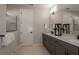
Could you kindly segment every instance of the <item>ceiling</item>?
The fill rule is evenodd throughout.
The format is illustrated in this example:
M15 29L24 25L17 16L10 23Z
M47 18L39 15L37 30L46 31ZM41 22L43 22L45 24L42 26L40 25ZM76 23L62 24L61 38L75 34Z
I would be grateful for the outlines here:
M75 11L79 11L79 4L58 4L58 9L61 10L68 10Z
M22 8L32 8L33 6L33 4L7 4L7 10L10 10Z
M27 8L35 6L36 7L40 7L51 8L51 6L56 5L56 4L8 4L7 7L7 9L11 9L19 7L17 8L26 7L27 7ZM79 4L57 4L57 8L59 9L57 10L66 10L75 11L79 11Z

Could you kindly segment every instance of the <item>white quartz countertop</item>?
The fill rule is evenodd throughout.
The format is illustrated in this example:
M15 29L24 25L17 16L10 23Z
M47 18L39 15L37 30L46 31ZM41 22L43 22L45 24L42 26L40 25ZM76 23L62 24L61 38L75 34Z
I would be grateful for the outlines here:
M76 39L78 38L74 35L70 34L64 34L61 36L56 36L53 34L44 32L44 34L48 35L52 37L54 37L65 42L69 43L78 47L79 47L79 39Z

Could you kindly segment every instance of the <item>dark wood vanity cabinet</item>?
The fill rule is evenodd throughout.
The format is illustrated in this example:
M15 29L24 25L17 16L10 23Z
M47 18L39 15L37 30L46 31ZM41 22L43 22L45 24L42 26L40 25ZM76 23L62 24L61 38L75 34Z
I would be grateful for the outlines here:
M58 55L65 55L65 49L62 45L56 44L55 49L55 54Z
M58 39L45 34L42 34L43 40L43 44L45 47L46 49L47 47L47 51L48 50L50 54L55 55L78 55L79 53L79 48L73 45L66 42L62 41Z

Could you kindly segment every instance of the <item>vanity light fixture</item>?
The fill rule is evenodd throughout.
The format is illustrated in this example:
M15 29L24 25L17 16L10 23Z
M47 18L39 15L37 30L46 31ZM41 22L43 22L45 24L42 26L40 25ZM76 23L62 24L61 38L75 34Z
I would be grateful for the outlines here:
M55 13L53 10L52 14L54 15Z
M51 10L50 14L54 15L55 13L55 11L53 10Z
M54 7L50 8L50 14L53 14L54 15L57 10L57 5L54 5Z

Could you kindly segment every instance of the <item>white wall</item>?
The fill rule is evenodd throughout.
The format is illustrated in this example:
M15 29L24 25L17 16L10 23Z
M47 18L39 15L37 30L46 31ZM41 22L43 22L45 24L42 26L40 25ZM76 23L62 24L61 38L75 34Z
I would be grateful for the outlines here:
M48 24L49 22L48 18L49 20L49 8L47 8L43 5L36 5L34 8L34 43L37 44L41 44L42 42L42 34L44 30L44 24Z
M6 5L4 5L0 4L0 35L5 35L6 31Z

